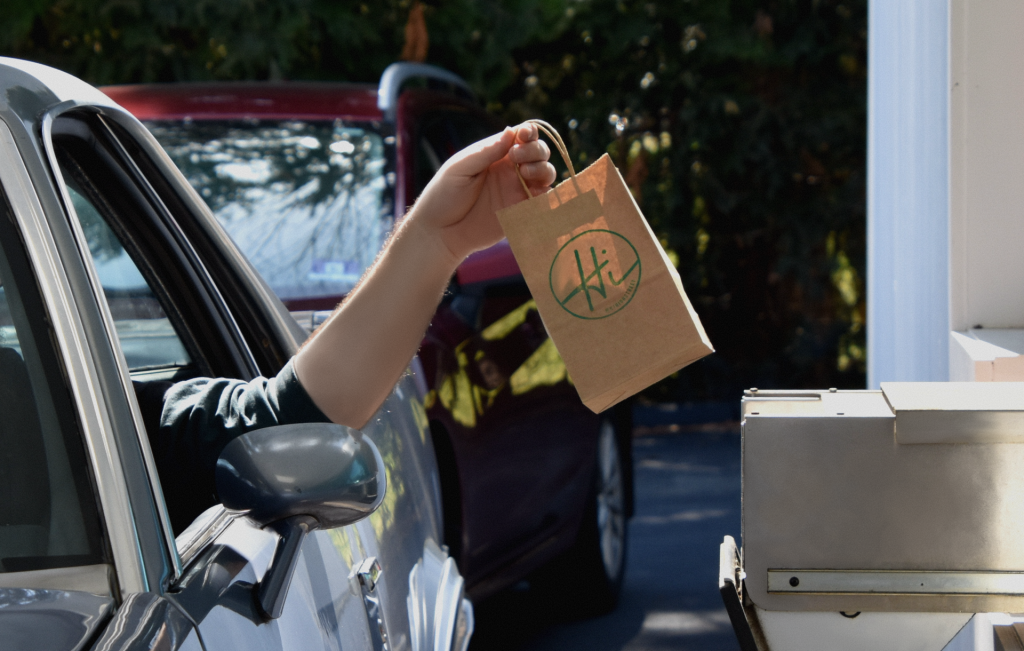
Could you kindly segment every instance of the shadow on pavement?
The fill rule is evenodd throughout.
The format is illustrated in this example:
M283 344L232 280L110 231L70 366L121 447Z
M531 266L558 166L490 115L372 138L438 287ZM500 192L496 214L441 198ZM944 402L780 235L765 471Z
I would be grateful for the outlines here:
M739 649L717 590L718 548L724 535L740 536L740 437L737 423L726 423L716 427L703 427L665 433L654 430L633 439L637 503L635 517L630 521L626 581L618 608L608 615L584 621L567 621L562 612L564 604L555 603L532 591L525 583L476 605L477 628L470 651L537 651L583 649L590 651L634 650L670 650L732 651Z
M496 595L476 607L477 628L469 651L509 651L522 649L577 648L595 651L610 651L620 649L637 634L643 624L644 613L642 608L624 598L615 611L605 616L576 622L567 621L559 609L559 604L533 593L529 588L522 587Z

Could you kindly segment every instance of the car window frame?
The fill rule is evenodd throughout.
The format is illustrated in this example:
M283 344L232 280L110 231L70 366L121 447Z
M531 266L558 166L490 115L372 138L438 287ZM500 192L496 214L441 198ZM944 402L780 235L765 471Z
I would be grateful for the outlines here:
M149 278L144 276L128 250L121 246L119 254L114 260L121 259L118 280L123 280L125 271L130 275L133 269L143 284L128 288L103 286L117 328L121 345L133 380L150 381L186 379L201 374L194 360L195 351L187 350L185 343L178 335L179 329L176 325L181 316L164 313L163 308L166 299L155 291ZM69 191L81 218L84 212L91 212L105 230L100 237L115 239L120 246L120 238L112 230L84 189L68 186ZM154 364L134 364L129 351L132 345L122 337L131 338L131 330L141 326L152 336L144 337L133 347ZM102 254L93 254L93 261L104 283ZM127 306L130 316L118 315L113 302L121 298L122 309ZM169 345L172 349L180 347L180 352L161 351L161 345ZM163 328L155 332L151 326L163 322ZM97 224L92 224L93 236L97 234ZM141 307L144 314L135 314L136 310ZM89 230L89 226L83 225L83 230ZM82 211L83 203L89 207ZM168 327L170 331L160 335Z
M108 434L111 428L110 415L99 406L103 404L97 368L86 360L93 359L94 342L90 341L66 274L43 207L27 166L10 125L0 116L0 157L5 163L0 169L0 181L17 228L22 238L30 266L46 309L59 356L67 375L68 387L76 411L93 480L105 539L110 548L114 566L87 566L38 571L20 578L33 582L33 587L50 587L113 594L115 581L120 593L145 591L150 587L138 550L138 539L126 483L121 471L121 455L117 445Z
M53 121L67 119L74 128L86 131L96 142L81 142L80 135L62 130L58 136L76 141L76 146L91 150L87 155L96 157L96 165L112 165L111 173L104 182L117 187L130 187L136 196L123 203L135 204L141 212L128 219L121 205L107 221L129 251L139 254L133 261L159 297L179 336L202 375L234 377L248 381L259 375L258 366L219 288L208 273L190 241L125 146L121 139L101 112L94 117L89 112L79 111L72 115L63 114L47 124L46 143L48 154L54 150ZM72 227L81 246L85 244L75 210L61 178L59 182L65 213L76 216ZM62 163L54 152L50 166L62 174ZM189 287L190 291L181 292L180 283ZM109 191L110 187L98 188L99 192Z
M165 227L171 229L177 245L184 248L190 270L199 275L210 300L216 302L216 313L232 344L244 353L244 358L236 361L237 371L227 374L246 381L259 376L269 363L258 364L247 338L235 317L234 309L220 290L224 271L216 275L206 267L206 258L193 248L194 231L186 232L180 219L181 205L167 206L166 198L173 204L181 197L167 197L167 190L174 187L161 158L167 156L149 133L134 117L119 109L71 103L52 108L43 118L41 130L53 181L58 192L68 227L86 271L91 292L99 309L109 345L113 349L123 396L130 411L134 427L134 442L141 454L149 485L149 493L160 524L163 550L171 565L169 574L160 582L164 588L171 588L180 579L190 563L226 526L223 517L212 519L195 529L190 527L175 538L140 407L131 382L134 376L128 368L116 334L116 330L88 244L67 190L53 142L53 122L71 110L86 110L97 114L105 131L102 136L111 140L132 181L137 184ZM262 325L267 330L276 326L286 331L276 335L297 347L293 333L302 328L288 316L290 323ZM240 272L252 276L236 280L253 282L269 296L274 295L243 257ZM170 161L165 161L176 175L181 175ZM146 156L150 160L138 160L138 156ZM162 185L158 191L153 182Z
M58 193L65 220L86 275L93 301L98 310L107 343L112 351L121 394L116 398L128 407L134 439L129 443L140 455L149 495L136 497L144 511L148 505L154 510L159 529L161 554L169 565L159 578L150 582L152 588L168 588L181 578L185 566L175 538L144 420L132 382L133 377L121 348L116 328L88 243L69 194L54 144L54 121L74 110L95 113L98 123L91 126L104 132L97 136L104 138L114 149L124 172L156 213L188 258L188 269L197 275L207 292L206 300L217 302L213 317L226 332L225 337L239 352L234 355L236 375L247 380L258 375L257 364L217 286L189 245L187 238L131 155L127 153L121 138L102 117L110 109L71 104L52 108L43 118L41 129L42 140L50 168L51 179ZM143 517L144 513L135 513L136 518Z
M66 222L85 272L93 301L98 311L107 344L111 350L115 366L116 381L120 388L120 395L110 397L127 406L134 440L129 443L139 453L149 495L138 495L139 490L131 491L126 481L125 490L135 495L143 512L149 506L154 510L159 530L159 543L161 554L169 565L159 578L146 576L150 591L167 589L182 577L184 566L175 539L161 483L139 403L132 383L133 377L122 349L116 327L84 232L70 197L53 142L53 126L57 119L72 111L86 109L102 115L102 110L73 104L56 106L44 115L41 127L41 137L50 168L51 179L57 191ZM136 168L127 170L130 180L145 185L139 189L152 204L153 190ZM112 133L104 134L114 142L123 163L132 159L125 155L118 139ZM136 521L144 514L135 511L134 516ZM145 556L139 545L138 555ZM162 207L158 204L152 207L158 211ZM147 564L143 557L143 567Z

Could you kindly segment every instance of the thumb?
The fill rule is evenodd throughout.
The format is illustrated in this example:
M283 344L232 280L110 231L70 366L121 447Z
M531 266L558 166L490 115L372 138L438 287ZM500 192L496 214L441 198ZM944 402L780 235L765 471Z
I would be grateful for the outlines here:
M468 176L474 176L486 170L494 163L504 158L515 143L516 133L512 128L506 127L504 131L491 136L469 146L454 156L449 161L452 171L458 174Z

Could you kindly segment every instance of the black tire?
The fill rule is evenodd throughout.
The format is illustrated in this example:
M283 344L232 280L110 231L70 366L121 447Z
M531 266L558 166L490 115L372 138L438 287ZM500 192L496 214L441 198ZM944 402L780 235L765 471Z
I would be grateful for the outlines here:
M628 516L627 474L624 470L623 446L610 417L604 417L601 422L598 437L594 480L578 535L572 547L542 571L535 582L545 592L557 599L559 610L574 618L597 616L609 612L617 605L625 574Z

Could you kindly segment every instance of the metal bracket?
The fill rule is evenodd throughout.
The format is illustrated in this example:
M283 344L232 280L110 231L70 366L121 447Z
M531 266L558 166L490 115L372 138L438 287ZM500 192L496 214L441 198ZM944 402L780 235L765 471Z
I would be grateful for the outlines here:
M360 585L366 592L370 593L374 592L377 582L382 574L382 570L379 563L375 557L368 557L361 562L355 569L353 573Z
M316 520L308 516L293 516L271 526L280 534L281 538L277 545L273 559L262 580L256 587L256 604L261 615L268 620L277 619L282 615L285 602L301 550L302 543L309 532L316 528Z
M725 536L720 546L720 559L719 590L741 649L741 651L768 651L767 645L763 638L756 616L743 605L743 573L740 553L732 536ZM757 644L759 638L762 644Z

